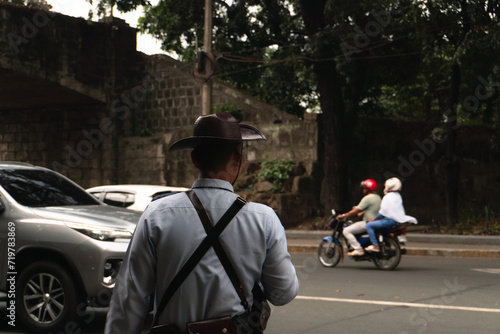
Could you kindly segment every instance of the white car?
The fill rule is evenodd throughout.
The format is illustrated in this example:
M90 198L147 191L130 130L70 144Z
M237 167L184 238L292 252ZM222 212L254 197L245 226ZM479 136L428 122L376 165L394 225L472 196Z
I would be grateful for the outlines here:
M186 191L189 188L152 185L130 184L125 184L123 185L110 185L93 187L86 190L101 201L109 205L111 205L137 211L143 211L154 197Z

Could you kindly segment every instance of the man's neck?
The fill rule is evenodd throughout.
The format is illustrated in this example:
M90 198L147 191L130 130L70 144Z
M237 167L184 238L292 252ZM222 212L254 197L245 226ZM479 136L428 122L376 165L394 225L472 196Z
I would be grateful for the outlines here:
M200 172L199 174L199 178L212 179L217 179L231 183L233 181L236 176L231 174L226 171L208 171L206 172Z

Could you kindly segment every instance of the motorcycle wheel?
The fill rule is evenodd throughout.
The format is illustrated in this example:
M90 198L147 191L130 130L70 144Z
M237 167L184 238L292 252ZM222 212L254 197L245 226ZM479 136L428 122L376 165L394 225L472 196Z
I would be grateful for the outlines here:
M383 270L391 270L395 269L398 265L401 259L401 249L398 241L391 237L384 237L383 245L379 244L381 252L374 257L374 263L377 268Z
M340 243L336 243L332 241L328 241L322 240L319 245L318 250L318 258L321 264L326 267L335 267L339 262L342 256L342 248Z

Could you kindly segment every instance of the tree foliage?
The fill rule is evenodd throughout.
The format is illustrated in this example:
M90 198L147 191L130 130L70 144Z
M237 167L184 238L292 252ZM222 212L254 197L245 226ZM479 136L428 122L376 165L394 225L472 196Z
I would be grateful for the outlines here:
M305 109L314 109L317 105L317 78L312 71L318 62L329 62L335 65L339 80L343 86L342 95L355 115L377 116L442 121L442 111L447 109L449 79L451 62L458 57L470 70L463 73L468 80L481 73L488 80L493 80L498 49L498 1L480 0L428 1L424 0L376 1L363 0L354 2L327 0L313 1L275 0L255 1L215 1L213 20L213 49L217 59L217 77L292 114L301 115ZM162 0L155 6L148 5L146 0L101 0L97 3L103 8L115 6L122 12L145 6L145 12L139 23L140 29L158 38L166 51L175 52L185 62L194 63L197 53L203 46L203 1L185 0ZM462 30L467 25L472 27L463 42L456 44ZM468 22L464 22L461 11L463 6L467 7ZM490 120L494 113L490 109L484 116ZM315 11L307 12L308 7L315 7ZM467 93L476 87L469 85Z
M44 10L48 10L52 9L52 5L48 4L46 0L6 0L4 1L22 5L23 5L34 8Z
M218 78L289 113L302 116L306 108L316 106L314 80L308 67L304 62L306 37L303 33L303 25L300 16L293 12L294 7L290 1L215 1L213 5L213 53L216 60L216 72L214 77ZM204 17L204 5L203 1L185 0L162 0L155 6L146 6L144 15L139 22L140 31L151 34L162 41L162 49L177 54L181 60L189 64L194 64L199 51L203 49ZM116 0L117 8L131 7L144 4L139 0L120 1ZM108 8L116 1L101 0L100 4Z
M381 111L386 115L419 120L444 121L444 115L449 108L449 92L452 64L460 64L462 80L458 107L459 123L464 124L477 123L490 124L498 110L494 105L487 106L490 100L495 99L492 95L484 98L478 106L464 105L468 97L474 96L477 86L483 81L487 81L490 87L498 78L498 57L500 37L498 23L498 2L494 1L415 1L411 9L412 13L414 32L411 36L411 41L419 51L420 55L414 65L418 70L417 77L400 85L384 86L377 102Z
M141 6L147 6L150 2L147 0L85 0L91 4L97 3L97 12L98 16L112 15L114 7L117 7L118 11L123 12L128 12L136 9ZM93 14L92 12L88 13L92 16Z
M447 122L449 130L471 121L498 125L500 113L498 109L500 60L497 55L500 50L499 0L365 0L351 1L329 0L272 0L226 1L214 1L213 30L213 52L217 60L217 77L285 111L300 116L308 108L320 107L323 120L319 123L323 150L320 155L324 166L323 202L326 211L333 207L347 209L350 144L350 139L358 117L387 117ZM193 64L202 45L204 11L202 2L191 0L162 0L155 6L146 6L145 14L140 23L141 30L152 34L162 41L165 50L177 53L183 61ZM125 9L144 4L144 0L116 0L117 7ZM457 159L450 139L449 159ZM113 5L116 1L100 0Z

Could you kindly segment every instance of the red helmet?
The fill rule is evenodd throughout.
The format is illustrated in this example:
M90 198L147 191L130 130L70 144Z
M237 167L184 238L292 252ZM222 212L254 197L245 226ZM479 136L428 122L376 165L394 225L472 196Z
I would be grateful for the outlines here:
M367 179L361 182L361 186L362 188L366 188L371 191L375 191L377 188L377 184L375 180L371 179Z

